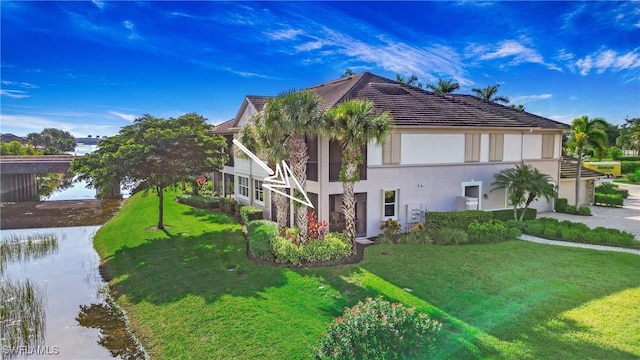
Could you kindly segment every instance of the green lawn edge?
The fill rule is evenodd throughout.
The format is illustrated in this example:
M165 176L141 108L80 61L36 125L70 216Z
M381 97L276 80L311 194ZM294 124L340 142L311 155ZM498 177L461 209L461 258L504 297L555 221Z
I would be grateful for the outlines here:
M254 264L246 259L246 248L240 224L226 215L175 203L175 193L167 192L165 203L166 231L150 230L157 221L157 196L137 194L131 197L115 217L99 229L93 243L101 259L101 271L116 302L127 311L131 327L153 358L206 359L228 358L247 359L309 359L312 354L312 347L325 331L327 323L364 297L379 295L412 306L445 323L439 343L433 354L418 353L415 358L501 358L505 359L568 358L636 358L640 356L640 322L632 320L640 318L640 257L632 254L601 252L587 249L565 248L516 241L487 245L448 246L406 245L377 245L366 249L364 259L360 264L310 269L288 269Z

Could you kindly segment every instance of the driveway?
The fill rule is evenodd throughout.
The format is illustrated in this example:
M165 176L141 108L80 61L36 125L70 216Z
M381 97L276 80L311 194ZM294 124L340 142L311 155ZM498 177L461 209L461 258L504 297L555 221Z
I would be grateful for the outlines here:
M560 220L567 220L575 222L582 222L591 228L602 227L614 228L634 234L635 238L640 240L640 185L617 184L620 189L629 189L629 197L625 200L622 208L617 208L597 206L591 206L591 211L593 216L581 216L550 212L540 213L537 217L545 217L554 218Z

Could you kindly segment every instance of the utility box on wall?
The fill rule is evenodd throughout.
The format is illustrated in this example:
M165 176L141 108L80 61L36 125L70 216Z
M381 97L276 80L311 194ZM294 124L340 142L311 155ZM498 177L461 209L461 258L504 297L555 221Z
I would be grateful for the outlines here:
M427 205L425 204L413 203L415 204L406 204L406 214L405 218L406 220L405 227L405 231L410 231L411 227L418 223L423 223L424 225L425 219L425 213L427 210Z

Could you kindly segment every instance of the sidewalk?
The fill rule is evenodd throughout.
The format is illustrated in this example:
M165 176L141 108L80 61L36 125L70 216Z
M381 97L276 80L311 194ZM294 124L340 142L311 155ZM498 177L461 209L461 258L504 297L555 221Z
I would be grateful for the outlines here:
M538 243L545 244L561 246L583 248L606 251L624 252L633 254L640 255L640 250L625 248L608 246L577 243L561 241L551 240L540 238L524 234L520 236L521 240Z

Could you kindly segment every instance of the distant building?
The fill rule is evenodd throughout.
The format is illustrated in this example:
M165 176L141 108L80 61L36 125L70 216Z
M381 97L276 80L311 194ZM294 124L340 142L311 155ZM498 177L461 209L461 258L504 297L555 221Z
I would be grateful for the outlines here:
M28 143L27 139L10 133L6 133L8 134L0 134L0 142L7 143L9 143L13 141L17 141L24 145L28 144Z

